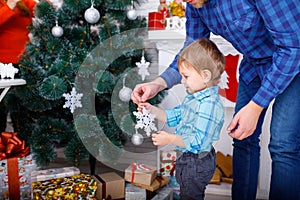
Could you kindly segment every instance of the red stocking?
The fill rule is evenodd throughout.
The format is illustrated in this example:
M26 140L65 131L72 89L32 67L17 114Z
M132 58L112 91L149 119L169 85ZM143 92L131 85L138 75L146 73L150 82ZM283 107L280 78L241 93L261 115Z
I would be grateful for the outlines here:
M221 81L219 90L219 94L232 102L236 103L237 89L238 88L237 73L238 65L239 55L234 55L236 56L230 55L229 55L225 57L226 59L225 72L227 73L226 74L222 76L226 76L221 78Z

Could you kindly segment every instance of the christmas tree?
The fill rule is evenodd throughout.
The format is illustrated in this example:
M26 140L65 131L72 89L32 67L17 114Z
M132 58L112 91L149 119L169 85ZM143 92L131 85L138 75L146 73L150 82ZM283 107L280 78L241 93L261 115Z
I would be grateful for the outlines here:
M121 154L125 137L132 136L135 132L134 125L136 121L132 113L137 107L129 100L131 89L137 84L143 82L145 74L141 77L137 65L144 55L149 60L143 43L143 39L147 31L145 18L136 16L136 11L133 5L140 3L129 0L66 0L62 1L41 1L36 5L35 17L29 29L31 34L30 41L26 47L26 51L22 56L19 66L20 70L19 75L28 82L25 86L15 87L6 98L14 124L14 128L29 145L38 163L42 166L48 165L56 156L55 147L59 146L65 148L65 157L76 166L90 155L103 160L116 161ZM164 97L163 92L150 102L156 104Z

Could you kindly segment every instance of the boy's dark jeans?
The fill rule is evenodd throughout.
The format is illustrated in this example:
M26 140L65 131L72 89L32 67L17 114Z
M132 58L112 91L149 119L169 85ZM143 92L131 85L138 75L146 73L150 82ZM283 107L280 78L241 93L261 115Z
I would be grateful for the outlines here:
M206 152L198 154L187 153L183 153L176 161L176 179L180 186L180 200L200 200L204 199L206 187L211 179L214 173L216 165L216 156L214 148L210 152Z

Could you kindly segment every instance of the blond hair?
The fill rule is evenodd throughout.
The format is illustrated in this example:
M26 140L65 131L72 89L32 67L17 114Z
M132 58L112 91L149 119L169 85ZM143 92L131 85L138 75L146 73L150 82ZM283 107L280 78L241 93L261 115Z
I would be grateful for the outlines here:
M225 58L224 56L218 48L215 43L210 40L205 38L201 38L193 42L184 49L180 54L177 61L178 67L179 70L183 62L185 62L189 65L193 67L194 69L200 73L203 70L208 70L210 71L212 76L211 81L218 81L220 78L222 73L223 73L225 65Z

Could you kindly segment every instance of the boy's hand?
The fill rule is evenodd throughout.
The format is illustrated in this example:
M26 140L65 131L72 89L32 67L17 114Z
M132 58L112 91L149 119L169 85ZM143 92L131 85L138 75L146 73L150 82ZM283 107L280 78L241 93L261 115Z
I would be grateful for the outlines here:
M170 137L170 134L164 131L159 131L155 134L152 134L152 140L154 145L159 146L163 146L171 143L170 139L169 135Z

